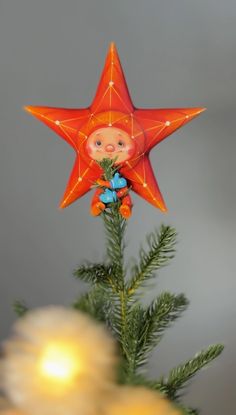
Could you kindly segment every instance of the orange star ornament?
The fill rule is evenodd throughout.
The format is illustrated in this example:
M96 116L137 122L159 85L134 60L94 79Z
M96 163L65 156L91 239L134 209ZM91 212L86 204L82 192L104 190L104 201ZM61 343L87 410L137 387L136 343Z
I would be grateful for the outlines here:
M103 172L98 162L105 158L116 159L116 163L122 176L126 178L133 191L138 194L150 203L163 211L167 210L152 169L149 158L150 150L173 132L187 123L206 109L204 108L157 109L136 109L132 103L115 44L111 43L96 94L91 106L85 109L69 109L48 107L28 106L25 109L52 129L74 148L76 155L75 163L64 194L60 207L65 208L90 190L95 183L101 176Z

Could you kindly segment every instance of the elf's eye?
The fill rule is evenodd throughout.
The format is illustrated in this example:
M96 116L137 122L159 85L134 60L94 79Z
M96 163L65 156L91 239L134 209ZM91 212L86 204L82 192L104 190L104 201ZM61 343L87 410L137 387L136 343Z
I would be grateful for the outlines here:
M118 143L118 147L122 148L123 146L124 148L124 142L121 140L119 140Z
M101 140L96 140L95 145L98 147L100 147L102 144Z

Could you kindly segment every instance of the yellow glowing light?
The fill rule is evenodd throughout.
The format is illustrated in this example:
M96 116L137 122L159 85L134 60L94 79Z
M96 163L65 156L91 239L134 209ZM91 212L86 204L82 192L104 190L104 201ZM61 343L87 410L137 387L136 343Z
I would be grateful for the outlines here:
M43 375L49 379L61 382L68 382L73 380L75 376L79 371L80 366L79 364L78 357L75 352L70 346L57 344L50 344L45 350L42 356L40 363L40 370Z

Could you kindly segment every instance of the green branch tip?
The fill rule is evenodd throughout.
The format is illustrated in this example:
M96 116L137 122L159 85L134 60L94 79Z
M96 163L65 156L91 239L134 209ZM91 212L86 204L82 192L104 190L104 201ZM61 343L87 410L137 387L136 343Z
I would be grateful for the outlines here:
M141 287L145 285L146 281L147 281L154 277L154 272L167 265L174 256L176 243L177 233L175 229L169 226L161 225L159 232L157 230L148 235L147 240L148 245L149 249L147 252L142 248L140 250L140 262L133 267L132 273L133 275L129 283L127 288L129 297L130 296L134 295L137 290Z

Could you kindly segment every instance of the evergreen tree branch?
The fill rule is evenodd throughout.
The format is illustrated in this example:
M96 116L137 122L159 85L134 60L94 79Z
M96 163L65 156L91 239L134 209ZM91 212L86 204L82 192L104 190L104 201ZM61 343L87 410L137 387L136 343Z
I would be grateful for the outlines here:
M181 410L182 415L199 415L200 412L199 409L195 408L187 407L174 401L173 401L176 406L176 407L180 412Z
M114 202L110 207L110 211L105 211L102 215L104 222L106 232L107 240L107 255L108 259L112 265L113 271L116 277L116 281L120 288L120 289L124 289L124 280L125 278L123 270L124 254L124 236L126 228L126 220L123 218L121 216L118 209L120 204Z
M176 233L175 229L168 226L162 225L159 232L157 231L150 234L147 239L149 248L149 251L147 252L143 249L140 250L140 263L134 267L133 272L133 276L128 286L127 291L129 296L133 295L137 289L141 286L149 279L153 277L153 273L162 267L168 264L174 256L176 240L177 233Z
M110 211L105 211L102 215L105 227L107 239L107 257L112 267L117 296L114 311L116 327L116 331L119 336L119 341L121 346L121 350L125 359L128 360L128 351L126 347L125 340L127 329L127 295L125 287L124 255L124 250L125 246L124 241L124 236L126 228L126 220L119 214L119 203L115 203L110 206Z
M77 300L72 304L73 308L84 312L88 314L92 317L97 320L105 323L109 326L113 326L112 321L113 305L112 296L110 292L99 285L94 285L94 287L87 293L83 295Z
M15 312L18 317L22 317L28 310L28 308L24 302L19 300L16 300L13 305L13 308Z
M104 179L110 181L119 168L118 166L115 166L115 162L117 158L112 159L106 158L105 158L99 162L98 163L101 167L103 169L103 173Z
M101 284L106 286L110 286L115 293L116 289L116 283L112 266L99 263L95 264L90 264L88 263L87 265L83 265L79 266L76 270L74 270L73 274L75 277L92 284Z
M105 323L110 327L117 338L123 358L120 368L119 383L143 385L158 391L173 400L184 415L198 415L198 410L181 406L178 401L181 389L198 371L221 353L223 346L219 345L211 346L206 350L201 352L192 359L172 370L167 378L162 378L157 381L150 381L137 373L140 366L146 363L148 355L161 339L166 328L181 315L188 305L188 301L183 294L175 295L168 293L163 293L147 307L141 306L134 295L138 289L154 276L154 272L167 265L174 256L176 240L176 230L170 227L162 225L159 231L152 232L148 238L148 250L141 249L139 262L132 271L130 282L126 283L126 272L124 266L124 238L126 227L126 221L119 213L120 202L108 204L105 210L101 215L104 221L107 240L107 263L91 264L83 265L73 272L75 276L91 283L93 287L91 291L80 298L73 306L77 309L88 313L93 317ZM117 170L113 160L104 159L100 164L103 169L103 178L110 181Z
M121 383L124 384L128 384L138 386L143 386L149 389L158 391L159 392L165 396L168 397L168 389L162 382L158 383L152 380L150 380L143 376L144 375L139 373L139 374L135 373L127 378L127 373L124 373L124 377L122 378L121 379ZM181 411L183 415L199 415L199 410L196 408L191 408L184 406L178 402L173 401L177 407L177 409Z
M182 414L183 415L199 415L199 410L195 408L192 408L184 406L182 404L180 405L179 403L173 402L173 405L175 405L177 412Z
M144 317L145 311L140 304L134 304L134 306L129 309L126 327L126 331L123 336L123 343L122 345L125 351L127 361L126 370L126 375L128 383L129 379L133 379L135 375L136 369L138 365L138 359L142 352L141 349L141 339L143 327L145 323L145 319Z
M144 309L139 305L133 306L132 310L129 314L129 325L128 327L129 331L127 337L130 365L130 370L134 372L139 367L146 363L148 355L161 339L165 328L166 328L175 320L179 317L186 308L189 302L183 294L175 295L165 292L160 295L150 306Z
M200 411L196 408L188 408L182 406L182 405L178 408L182 409L183 413L183 415L199 415Z
M180 391L185 385L197 372L208 364L222 353L224 347L220 343L215 345L210 345L207 349L200 352L195 357L171 370L171 371L168 377L164 382L163 378L161 382L168 390L167 394L169 398L174 399L178 399L180 395Z

